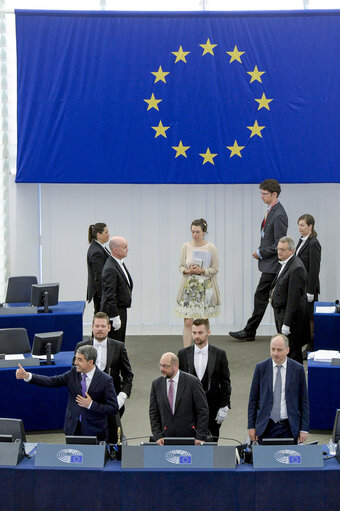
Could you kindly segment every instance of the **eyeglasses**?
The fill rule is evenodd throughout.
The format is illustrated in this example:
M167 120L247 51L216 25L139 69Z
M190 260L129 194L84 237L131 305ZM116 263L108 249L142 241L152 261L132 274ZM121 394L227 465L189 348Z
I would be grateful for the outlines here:
M161 364L160 362L159 367L162 368L169 368L173 366L173 364Z

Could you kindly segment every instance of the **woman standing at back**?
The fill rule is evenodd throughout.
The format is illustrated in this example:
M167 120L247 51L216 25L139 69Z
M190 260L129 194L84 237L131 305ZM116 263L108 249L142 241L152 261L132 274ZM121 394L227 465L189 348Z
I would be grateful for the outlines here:
M309 214L304 214L298 218L298 227L301 237L298 242L295 253L303 262L308 274L307 289L307 297L309 310L311 330L311 345L308 345L307 350L310 351L313 349L313 344L314 322L313 318L314 310L314 302L318 300L318 296L320 292L320 285L319 276L321 257L321 246L317 238L317 233L314 228L315 226L315 220L313 216Z
M205 235L207 232L207 222L203 218L192 221L191 228L192 241L187 242L182 245L179 270L183 276L182 282L177 297L177 303L175 311L178 316L184 318L183 343L185 347L190 346L192 338L192 323L194 318L201 319L216 317L220 312L220 297L216 279L216 275L218 271L218 256L216 248L214 244L205 240Z
M109 235L108 228L105 223L98 223L89 225L88 234L88 240L90 244L87 254L88 280L87 293L87 299L89 303L93 298L94 306L94 314L100 311L100 305L102 293L102 273L103 267L110 253L108 249L102 245L109 240Z

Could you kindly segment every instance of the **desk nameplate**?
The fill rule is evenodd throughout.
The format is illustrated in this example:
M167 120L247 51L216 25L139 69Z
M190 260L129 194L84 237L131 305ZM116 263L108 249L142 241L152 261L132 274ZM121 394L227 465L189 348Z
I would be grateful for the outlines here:
M323 455L322 454L323 450L321 445L304 445L299 445L253 446L253 465L255 469L261 468L266 469L271 469L275 468L283 470L292 470L310 468L319 468L324 467Z

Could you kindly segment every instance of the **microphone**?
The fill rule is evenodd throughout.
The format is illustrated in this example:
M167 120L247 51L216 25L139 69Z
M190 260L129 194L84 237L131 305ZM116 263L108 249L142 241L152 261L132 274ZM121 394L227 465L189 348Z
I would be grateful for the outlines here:
M200 432L196 429L194 425L191 426L193 427L191 427L194 432L198 435L202 437L207 438L209 432L203 433ZM204 441L202 439L201 444L202 446L204 442Z
M132 437L126 438L123 439L123 443L126 445L128 440L137 440L146 438L150 438L150 435L147 435L145 436ZM162 435L167 429L167 426L165 426L161 432L160 434ZM152 436L153 438L153 435Z

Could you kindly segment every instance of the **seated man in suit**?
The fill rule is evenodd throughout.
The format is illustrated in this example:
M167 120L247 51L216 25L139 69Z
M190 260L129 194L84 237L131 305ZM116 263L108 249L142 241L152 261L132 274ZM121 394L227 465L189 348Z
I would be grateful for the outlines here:
M118 413L118 406L116 394L111 377L100 370L96 367L95 363L97 355L97 350L92 346L83 346L78 348L75 358L75 367L63 374L50 377L46 376L29 373L18 363L19 369L16 370L16 378L25 380L27 382L46 387L56 387L67 386L69 393L65 419L64 430L66 435L97 436L97 440L107 440L108 436L107 419L107 415Z
M120 419L124 413L125 407L124 405L127 398L130 397L134 375L132 371L127 352L124 343L110 338L108 334L111 328L110 321L106 313L100 312L94 315L92 326L93 338L81 342L76 345L75 354L80 346L89 345L93 345L97 350L96 366L101 370L108 374L112 377L115 390L117 394L117 398L119 409L119 417L110 415L108 416L109 436L109 442L114 444L117 443L117 428L120 424Z
M209 429L214 441L218 441L220 426L225 419L230 408L230 401L231 389L230 374L226 352L219 348L208 343L208 338L210 334L210 328L209 319L194 319L192 329L192 336L194 345L180 350L178 354L180 370L184 371L198 377L202 384L205 392L209 408Z
M309 403L304 370L303 366L297 362L287 357L289 351L288 340L283 334L277 334L272 337L270 345L271 358L261 362L256 365L250 392L248 408L248 424L250 440L262 442L262 438L294 438L296 443L303 443L308 436L309 420Z
M196 437L195 444L200 445L205 440L208 433L208 429L209 411L207 402L201 382L194 376L179 370L179 362L177 356L171 352L163 354L160 360L160 368L162 376L153 381L151 390L150 399L149 414L152 433L155 440L159 445L164 445L164 437Z

